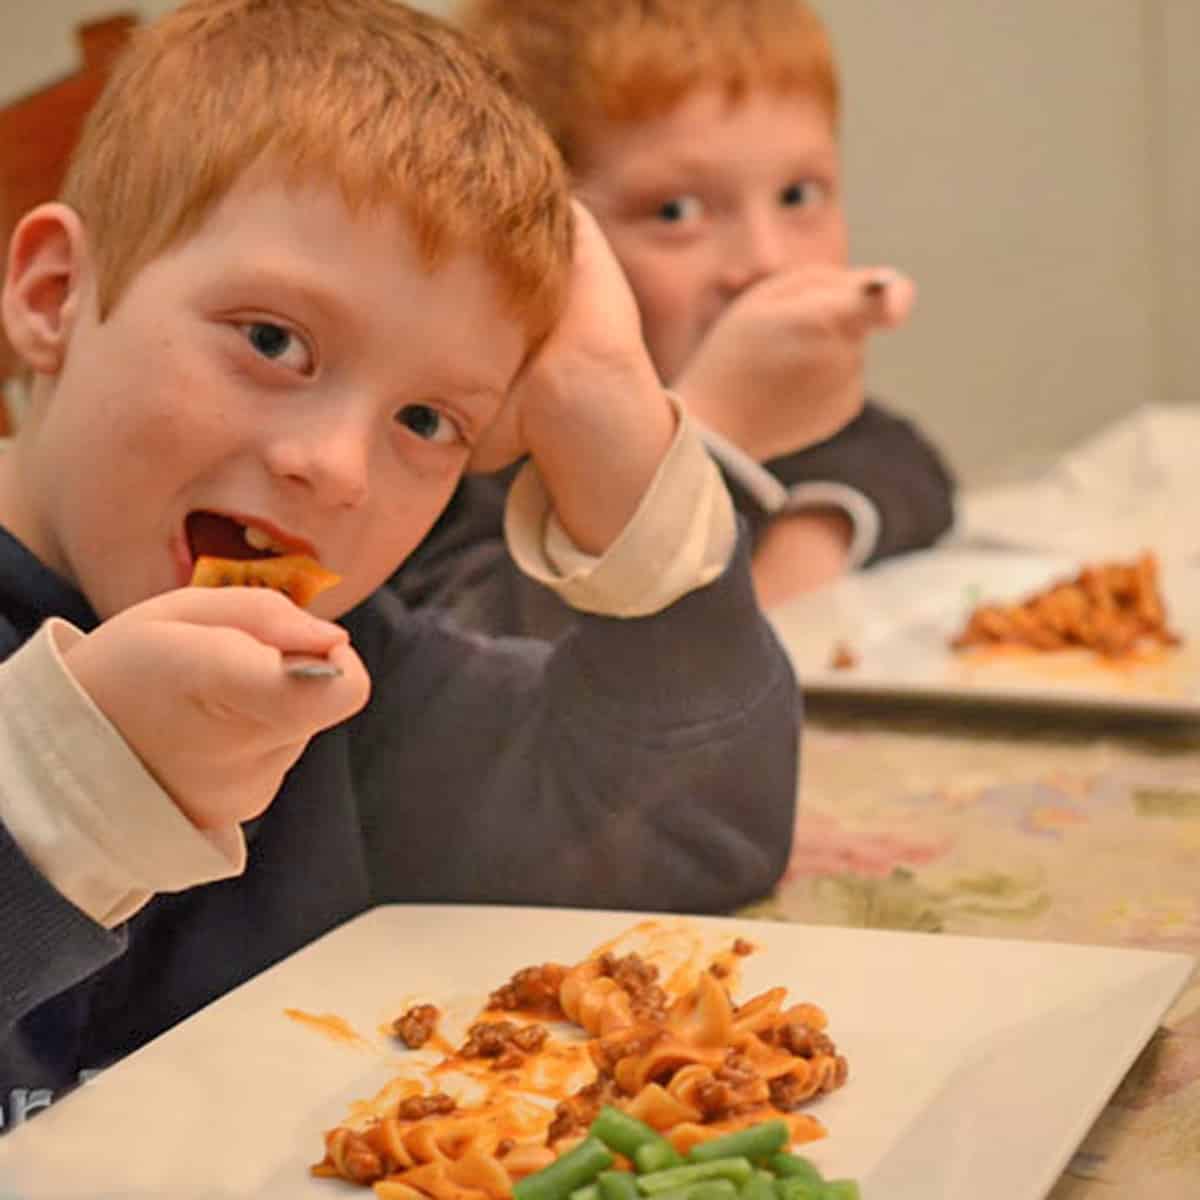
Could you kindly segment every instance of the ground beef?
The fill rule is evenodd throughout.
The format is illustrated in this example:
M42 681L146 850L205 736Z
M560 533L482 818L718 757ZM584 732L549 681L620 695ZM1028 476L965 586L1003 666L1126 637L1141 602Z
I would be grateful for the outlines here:
M538 966L530 966L515 973L507 984L496 990L489 996L489 1007L506 1011L522 1011L540 1013L561 1018L563 1014L559 1000L559 990L568 968L558 964L548 963Z
M509 1021L494 1022L479 1022L469 1028L466 1041L459 1052L463 1057L491 1059L498 1069L510 1069L520 1065L527 1055L536 1053L542 1049L547 1039L547 1030L543 1026L535 1024L522 1025Z
M441 1012L431 1004L413 1006L392 1024L392 1033L396 1036L410 1049L421 1048L429 1039L435 1030Z
M428 1095L409 1097L399 1102L396 1115L400 1120L418 1120L433 1115L444 1115L454 1111L456 1106L455 1101L447 1094L439 1092Z
M646 1020L661 1020L665 1014L667 1006L667 995L658 984L658 968L648 963L634 952L620 957L606 952L600 959L601 974L612 978L630 997L632 1011L635 1018Z

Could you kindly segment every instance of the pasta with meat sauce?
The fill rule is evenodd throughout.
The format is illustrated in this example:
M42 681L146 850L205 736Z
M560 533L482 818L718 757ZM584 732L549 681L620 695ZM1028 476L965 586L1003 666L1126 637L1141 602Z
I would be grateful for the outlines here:
M1080 647L1112 660L1150 648L1170 648L1180 644L1180 637L1170 629L1159 579L1159 565L1155 554L1146 552L1130 563L1088 564L1073 578L1061 580L1015 604L981 604L970 613L964 627L950 642L957 652L983 648L1016 648L1045 652Z
M506 1200L515 1181L544 1167L580 1142L603 1105L614 1106L661 1132L680 1154L702 1142L769 1119L785 1119L794 1145L823 1137L825 1127L803 1107L847 1082L847 1063L828 1034L825 1012L812 1003L788 1003L786 988L773 986L737 1005L729 991L737 960L754 949L740 939L703 969L661 980L658 967L638 954L601 950L572 966L549 963L522 969L494 993L458 1048L451 1046L430 1071L436 1084L405 1078L350 1120L325 1134L325 1157L312 1171L370 1187L383 1200ZM429 1036L429 1005L415 1007L396 1022L397 1034L419 1020L423 1040ZM436 1087L438 1078L471 1084L457 1100Z

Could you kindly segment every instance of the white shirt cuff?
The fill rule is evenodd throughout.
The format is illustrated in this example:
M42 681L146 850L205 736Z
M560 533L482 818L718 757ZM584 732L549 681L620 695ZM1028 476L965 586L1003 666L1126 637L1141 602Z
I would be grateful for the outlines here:
M28 642L0 665L0 818L23 852L64 896L95 921L109 929L127 920L157 892L175 891L239 874L245 867L246 849L240 827L206 833L193 827L69 671L61 653L83 635L69 623L53 618Z
M764 466L755 460L734 443L709 428L699 426L702 437L710 453L726 472L758 505L764 514L771 516L783 510L788 502L789 490Z
M851 543L848 552L847 569L856 569L868 559L877 545L880 531L880 517L877 507L866 495L849 486L831 481L808 481L789 487L776 478L767 468L720 434L705 428L702 435L709 451L729 476L753 499L768 518L781 513L802 511L811 508L835 508L847 515L852 527Z
M792 486L787 495L787 499L781 511L793 513L815 508L834 508L845 514L851 523L852 531L846 566L848 571L859 567L874 553L880 534L881 522L877 507L866 495L847 485L830 481L807 481Z
M662 610L684 595L715 580L728 565L737 537L736 519L728 491L695 426L672 395L678 421L676 435L633 517L604 554L596 557L579 551L571 542L556 517L535 465L527 462L513 482L506 507L505 530L510 553L523 572L555 591L576 610L623 618L645 616Z

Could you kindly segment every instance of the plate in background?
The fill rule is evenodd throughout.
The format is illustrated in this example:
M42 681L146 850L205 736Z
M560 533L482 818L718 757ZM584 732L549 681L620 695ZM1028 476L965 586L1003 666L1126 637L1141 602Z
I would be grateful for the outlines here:
M981 602L1016 602L1056 581L1074 576L1083 565L1076 560L1011 552L938 549L910 555L846 577L773 611L770 616L806 691L853 694L891 699L913 697L1040 708L1076 708L1200 719L1200 568L1169 564L1160 567L1160 583L1171 628L1184 639L1180 647L1148 654L1138 663L1110 662L1084 649L1050 653L996 649L959 653L950 648L951 639L962 629L970 612ZM839 644L853 652L854 665L843 669L832 665Z

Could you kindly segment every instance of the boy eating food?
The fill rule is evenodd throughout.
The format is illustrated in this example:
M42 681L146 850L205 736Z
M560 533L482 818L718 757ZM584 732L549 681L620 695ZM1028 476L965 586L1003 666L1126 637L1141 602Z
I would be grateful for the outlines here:
M0 1093L5 1127L367 905L393 900L533 903L723 910L770 889L788 856L796 777L797 697L788 664L756 612L743 535L695 430L661 389L638 335L636 309L603 239L584 211L573 212L560 160L533 117L460 34L391 0L192 0L139 36L92 113L61 197L25 215L12 238L2 300L6 332L33 374L31 408L0 467L0 868L8 914L0 944ZM471 458L497 463L527 455L509 510L514 555L580 612L574 636L558 645L468 636L408 610L382 584L430 528ZM300 605L268 584L298 556L338 578ZM202 559L232 562L235 586L191 587ZM295 658L330 670L292 673Z
M932 544L952 523L953 481L939 454L911 423L864 398L864 356L870 334L902 324L913 302L913 285L890 267L850 267L838 152L839 88L832 47L814 12L796 0L463 0L457 18L512 75L561 148L579 195L594 213L630 280L655 368L703 425L755 533L754 570L762 603L775 606L848 570ZM416 602L441 601L458 610L467 625L549 628L563 612L505 569L499 537L484 545L503 502L502 483L470 479L429 542L397 577L400 590Z

